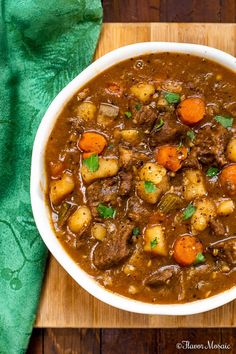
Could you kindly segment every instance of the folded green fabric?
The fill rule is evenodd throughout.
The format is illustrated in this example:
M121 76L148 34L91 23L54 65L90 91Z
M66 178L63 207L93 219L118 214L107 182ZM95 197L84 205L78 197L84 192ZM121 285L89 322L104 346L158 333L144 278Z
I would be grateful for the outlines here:
M100 0L0 0L1 7L0 14L0 191L0 347L0 354L16 354L25 352L34 322L43 275L46 256L46 250L36 229L31 211L29 189L31 150L37 128L50 102L61 89L89 64L94 54L102 23L102 9Z

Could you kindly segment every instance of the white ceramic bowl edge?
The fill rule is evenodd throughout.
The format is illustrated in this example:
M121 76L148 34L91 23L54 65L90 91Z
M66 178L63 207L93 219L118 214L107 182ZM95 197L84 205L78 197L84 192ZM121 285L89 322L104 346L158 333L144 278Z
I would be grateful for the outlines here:
M93 63L66 86L57 96L50 105L42 120L37 132L33 148L31 170L31 179L30 188L32 209L35 221L42 238L50 251L67 272L86 290L100 300L115 307L128 311L145 314L174 315L186 315L204 312L213 309L229 302L236 298L236 286L224 292L205 299L183 304L152 304L134 300L111 292L102 287L76 264L66 252L56 237L51 222L50 213L45 201L45 194L46 182L44 158L45 147L54 125L58 116L64 107L77 91L96 75L117 63L132 57L136 57L144 54L162 52L172 52L190 54L206 58L216 62L236 72L236 59L232 56L219 50L210 47L199 45L182 43L160 42L144 42L123 47L110 52Z

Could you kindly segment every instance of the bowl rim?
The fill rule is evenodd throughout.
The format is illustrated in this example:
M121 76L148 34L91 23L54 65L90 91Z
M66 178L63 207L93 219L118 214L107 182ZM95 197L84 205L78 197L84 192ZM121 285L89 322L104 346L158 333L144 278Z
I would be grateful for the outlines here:
M78 90L93 78L110 67L129 58L134 58L144 54L168 52L190 54L208 59L226 67L236 73L236 58L229 54L217 49L208 46L188 43L166 42L142 42L121 47L106 54L95 61L91 64L70 82L67 86L63 88L50 104L39 126L35 137L32 154L31 166L30 191L31 203L34 219L39 232L44 242L49 250L61 265L72 277L75 281L89 293L101 301L114 307L134 313L153 315L168 315L175 316L188 315L200 313L214 309L236 299L236 285L225 291L205 299L197 300L192 302L168 304L154 304L132 299L111 291L105 288L98 283L88 274L71 258L55 235L50 217L49 209L46 203L45 195L46 177L44 159L45 148L50 134L59 115L65 106Z

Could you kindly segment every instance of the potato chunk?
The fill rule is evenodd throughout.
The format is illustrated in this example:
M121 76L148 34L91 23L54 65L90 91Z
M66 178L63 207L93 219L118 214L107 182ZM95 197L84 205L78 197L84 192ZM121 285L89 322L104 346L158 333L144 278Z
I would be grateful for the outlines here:
M161 189L157 187L154 188L156 189L152 192L148 192L145 190L145 186L144 182L146 181L138 181L136 185L137 193L139 197L148 203L153 204L155 204L158 200L159 198L161 193Z
M145 181L141 181L137 182L136 187L137 193L139 197L148 203L153 204L158 203L156 202L160 199L161 195L169 189L169 181L167 175L165 177L164 175L160 183L156 184L158 185L155 184L155 190L152 192L146 190L145 185Z
M166 169L163 167L154 163L146 163L141 169L139 172L139 177L141 181L137 182L136 186L137 192L140 198L141 198L145 201L151 204L155 204L159 199L162 193L166 191L167 191L168 187L169 187L168 178L166 174ZM155 190L151 191L146 189L148 188L145 188L145 182L150 182L154 184L153 189Z
M221 200L217 207L217 214L221 216L225 216L229 215L234 212L235 206L233 200L229 199Z
M145 240L144 249L145 251L151 253L155 255L166 256L168 255L168 251L164 233L161 225L157 225L155 226L146 228L144 235L144 242Z
M68 225L70 229L73 233L81 235L83 233L90 223L92 219L92 216L90 210L86 205L79 207L72 215L69 219L68 221Z
M140 101L145 102L149 101L152 95L154 94L155 90L154 85L146 83L140 83L133 85L130 89L131 93L135 95Z
M118 173L119 167L118 160L113 158L104 158L100 157L99 160L99 167L97 171L93 172L89 171L88 167L84 164L82 165L81 172L82 177L85 183L90 183L93 181L97 179L110 177L114 176Z
M212 218L216 217L216 206L214 202L210 198L204 197L195 202L196 211L194 213L191 219L191 224L192 234L196 234L204 230L208 227L209 223Z
M232 138L229 142L227 146L226 153L229 160L233 162L236 162L236 138Z
M141 180L146 181L150 181L157 185L161 182L163 178L166 174L166 169L158 164L149 162L150 163L146 163L141 169L139 173L139 176Z
M107 231L105 226L99 223L96 223L92 226L91 231L92 236L96 238L97 240L102 241L106 235Z
M60 179L52 181L50 184L50 199L52 203L52 204L57 205L69 194L73 191L75 187L75 183L73 177L73 176L68 173L64 173Z
M138 130L134 129L126 129L128 130L123 130L120 132L122 139L132 144L137 144L140 140L140 134Z
M96 111L96 105L91 102L83 102L78 106L77 111L77 113L78 117L79 117L85 121L90 121L94 120Z
M184 198L188 201L189 201L197 197L200 197L207 194L207 193L204 181L203 176L200 170L195 170L189 169L184 172L183 182L184 188Z
M121 147L119 147L119 154L120 164L123 166L127 166L132 160L133 156L133 152L132 150Z

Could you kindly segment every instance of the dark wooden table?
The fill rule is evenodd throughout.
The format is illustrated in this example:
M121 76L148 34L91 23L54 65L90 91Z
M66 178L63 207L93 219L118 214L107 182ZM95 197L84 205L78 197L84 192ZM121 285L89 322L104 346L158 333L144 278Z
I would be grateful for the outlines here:
M34 329L27 354L160 354L172 354L176 353L180 354L195 353L232 354L236 353L236 329L228 328L220 329L55 329L50 328L46 329ZM236 23L236 0L103 0L104 16L104 22L231 22ZM219 348L206 350L207 349L176 349L176 344L184 341L188 341L192 344L200 344L207 345L209 340L210 345L225 344L229 345L230 349Z

